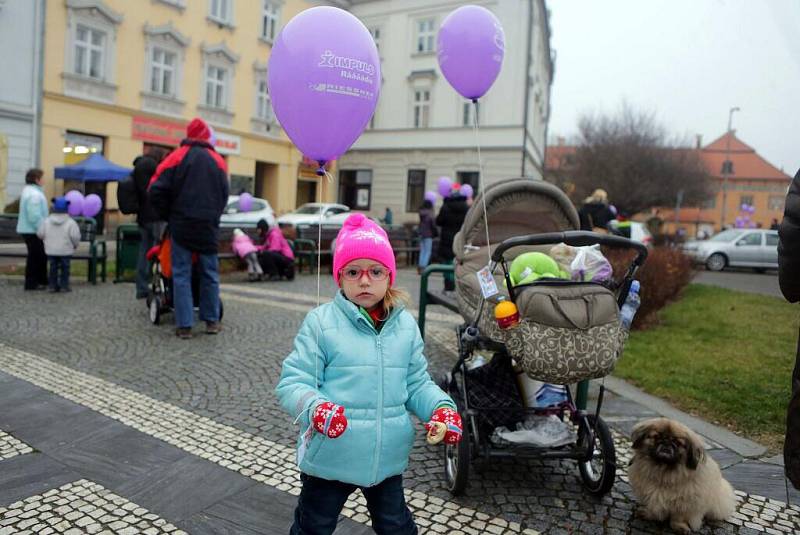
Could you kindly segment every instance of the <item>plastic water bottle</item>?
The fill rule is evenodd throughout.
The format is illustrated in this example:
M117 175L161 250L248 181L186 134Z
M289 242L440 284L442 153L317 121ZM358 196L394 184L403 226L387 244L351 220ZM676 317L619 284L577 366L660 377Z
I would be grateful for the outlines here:
M620 312L621 325L626 329L630 329L634 317L641 303L641 299L639 294L640 286L639 281L634 280L631 284L629 292Z

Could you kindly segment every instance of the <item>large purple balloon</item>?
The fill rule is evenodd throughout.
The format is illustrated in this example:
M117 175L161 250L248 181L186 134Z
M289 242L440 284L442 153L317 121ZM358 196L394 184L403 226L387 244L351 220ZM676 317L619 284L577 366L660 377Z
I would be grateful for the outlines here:
M474 194L474 192L473 187L469 184L463 184L461 187L461 193L464 197L468 198L472 198Z
M445 198L449 196L451 192L453 182L451 178L446 176L442 176L438 179L437 186L437 190L439 195Z
M253 198L250 193L244 192L246 193L242 193L238 200L238 207L240 212L248 212L252 210L253 204Z
M437 196L436 192L431 190L432 191L427 191L424 195L424 199L431 202L432 204L436 204Z
M90 194L85 197L83 204L82 215L85 217L95 217L100 211L102 207L102 201L100 197L96 194Z
M469 5L457 9L447 16L440 27L437 40L438 62L445 77L454 89L467 99L474 100L483 96L493 84L499 74L504 56L505 42L504 31L498 19L484 7Z
M318 162L328 162L339 158L355 141L365 128L373 114L377 103L381 84L380 60L373 38L365 26L352 14L337 8L322 6L305 10L290 20L277 37L269 59L268 72L268 85L274 111L281 126L304 155Z
M69 215L76 217L81 215L83 210L84 201L84 197L78 190L72 190L65 194L65 198L69 201L68 210Z

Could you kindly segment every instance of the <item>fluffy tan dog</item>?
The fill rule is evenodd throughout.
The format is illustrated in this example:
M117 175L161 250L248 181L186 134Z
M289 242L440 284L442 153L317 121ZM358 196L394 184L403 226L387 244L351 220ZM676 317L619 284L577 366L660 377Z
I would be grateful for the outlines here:
M711 520L725 520L734 512L736 504L733 488L722 476L717 463L705 453L702 439L685 426L675 421L663 418L645 420L635 426L632 433L634 455L629 468L629 481L640 504L639 514L647 519L655 521L669 521L671 529L684 533L701 529L704 518Z

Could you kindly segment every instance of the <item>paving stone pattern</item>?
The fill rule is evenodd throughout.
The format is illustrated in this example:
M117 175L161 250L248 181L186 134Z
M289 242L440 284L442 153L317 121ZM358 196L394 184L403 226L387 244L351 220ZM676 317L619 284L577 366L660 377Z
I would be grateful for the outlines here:
M120 421L243 473L296 495L298 485L293 453L297 429L279 407L273 391L279 377L281 361L291 349L292 339L317 291L312 278L306 276L291 284L226 286L224 330L221 335L185 341L175 339L172 325L151 326L143 304L132 300L133 287L125 285L76 286L72 295L25 294L18 287L0 288L0 308L4 313L0 336L10 347L21 349L55 363L90 374L75 383L65 380L63 368L46 372L63 392L87 393L94 399L82 401L103 413L120 408L120 399L107 397L120 385L130 390L129 413L119 415ZM660 533L665 528L635 518L635 502L623 474L629 444L623 436L617 436L620 478L610 494L598 500L582 491L575 462L497 460L474 462L466 496L454 500L442 486L442 449L425 446L421 428L405 478L410 503L420 524L430 523L431 532L452 532L468 520L496 519L510 524L499 532L527 529L550 533ZM739 513L749 519L704 528L702 533L752 533L770 528L782 532L800 531L796 507L743 495ZM429 323L426 349L432 374L447 370L453 363L454 336L451 326L441 321ZM358 521L366 520L364 502L359 498L348 503L347 515ZM110 393L93 391L86 383L96 377L113 383ZM64 313L64 305L90 313ZM436 519L433 510L455 511ZM21 358L17 375L29 369ZM480 532L474 524L463 533ZM289 295L267 295L278 290Z
M16 456L34 452L34 450L30 447L7 433L0 430L0 460L4 460L12 458Z
M188 535L172 524L134 503L114 494L100 485L84 479L48 491L40 495L32 496L0 509L0 535L48 535L57 533L69 535L96 534L143 535Z

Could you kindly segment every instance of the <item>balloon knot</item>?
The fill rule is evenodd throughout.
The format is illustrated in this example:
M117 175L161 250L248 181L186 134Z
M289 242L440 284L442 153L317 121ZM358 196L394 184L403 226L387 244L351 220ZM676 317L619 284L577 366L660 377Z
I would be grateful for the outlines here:
M326 162L322 160L318 160L319 167L316 171L317 176L321 176L319 177L325 176L326 172L325 167Z

